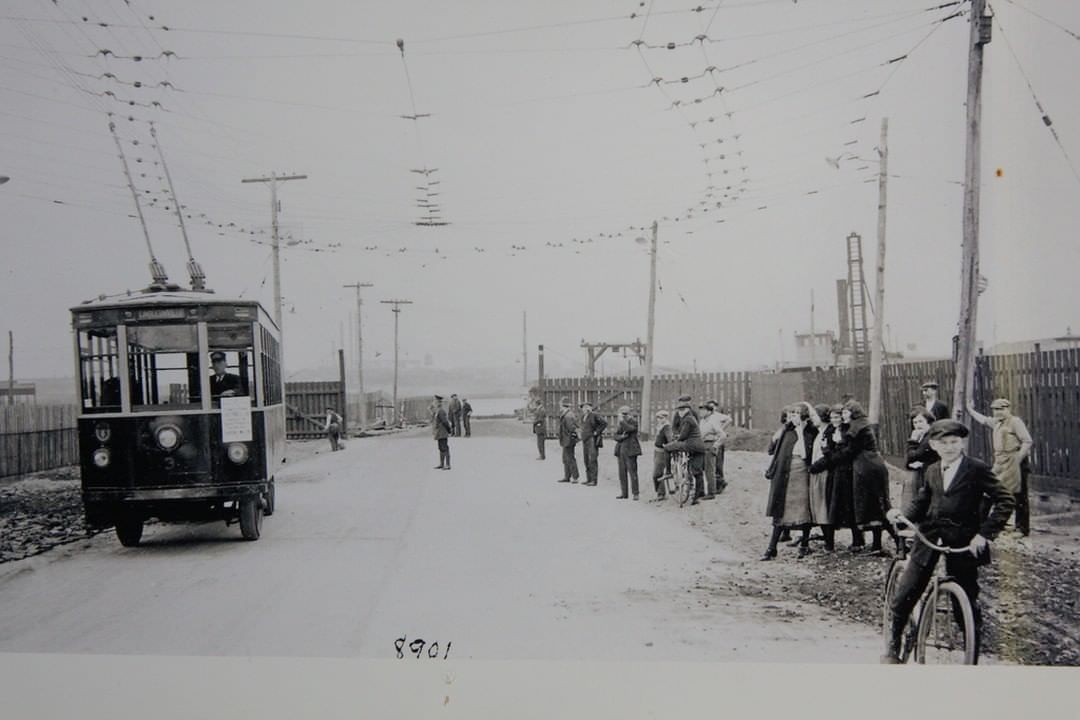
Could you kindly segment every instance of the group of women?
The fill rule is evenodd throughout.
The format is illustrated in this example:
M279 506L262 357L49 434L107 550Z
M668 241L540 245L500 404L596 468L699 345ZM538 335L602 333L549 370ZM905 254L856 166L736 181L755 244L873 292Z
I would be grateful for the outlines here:
M864 531L871 531L871 552L882 553L882 535L887 532L897 544L899 540L885 517L890 507L888 469L878 450L877 440L860 403L850 400L840 405L815 407L805 401L785 407L781 427L775 432L768 450L771 460L765 476L770 482L766 515L772 518L772 533L762 560L773 560L777 555L778 542L789 538L792 530L802 532L797 541L799 559L810 553L809 542L811 527L821 527L826 552L835 550L835 529L851 530L851 552L865 551ZM925 410L917 409L911 413L912 433L908 443L908 466L913 472L904 486L902 501L905 506L921 485L923 468L937 460L925 436L933 419Z

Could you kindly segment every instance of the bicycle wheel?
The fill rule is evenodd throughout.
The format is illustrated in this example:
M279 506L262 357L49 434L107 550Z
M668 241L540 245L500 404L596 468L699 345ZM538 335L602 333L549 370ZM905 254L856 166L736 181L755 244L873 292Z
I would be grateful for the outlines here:
M907 559L896 558L891 563L887 573L883 599L883 622L882 626L883 638L887 646L891 638L891 632L893 616L891 608L891 600L900 577L907 565ZM901 662L907 662L915 645L917 625L915 619L920 609L917 605L909 617L902 635L898 656Z
M939 664L963 664L972 665L976 663L974 616L970 601L962 588L954 581L946 580L939 583L936 591L926 602L919 618L916 648L916 661L920 663Z
M693 496L694 490L694 480L685 461L680 460L676 465L676 471L675 475L677 486L676 498L680 508L688 503Z

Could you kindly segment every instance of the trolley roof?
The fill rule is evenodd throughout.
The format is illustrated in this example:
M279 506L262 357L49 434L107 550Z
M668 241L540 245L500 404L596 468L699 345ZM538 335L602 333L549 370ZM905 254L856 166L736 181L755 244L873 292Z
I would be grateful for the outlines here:
M102 310L132 310L137 308L211 306L244 307L256 309L261 321L277 329L277 325L263 306L256 300L219 296L210 292L175 288L161 289L146 288L142 290L132 291L110 296L103 295L70 308L73 315ZM254 312L251 319L255 317Z

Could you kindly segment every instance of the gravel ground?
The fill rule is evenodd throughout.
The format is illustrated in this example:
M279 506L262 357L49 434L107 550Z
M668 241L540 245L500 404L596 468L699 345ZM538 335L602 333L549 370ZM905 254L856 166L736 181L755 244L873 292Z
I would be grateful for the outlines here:
M761 475L768 458L761 452L730 451L726 465L729 488L717 500L681 510L671 502L650 505L658 512L679 514L713 541L754 561L739 563L740 573L732 573L730 563L715 563L698 575L691 590L705 606L723 607L725 597L735 594L759 599L765 612L773 608L779 622L798 622L802 616L790 601L818 605L839 620L852 620L875 627L880 625L882 583L890 558L848 552L849 534L840 530L835 553L825 553L818 538L812 541L813 554L797 561L794 548L782 546L779 559L769 563L755 561L766 546L770 523L763 513L768 484ZM988 663L1055 665L1080 665L1080 628L1076 621L1080 582L1080 553L1076 517L1067 500L1043 498L1036 500L1032 536L1027 539L1008 531L994 543L994 563L982 573L982 604L986 621L984 655ZM64 468L0 484L0 564L32 556L90 536L83 522L77 468ZM323 441L289 443L291 464L329 451ZM481 429L482 434L525 438L529 428L500 423ZM893 478L894 495L899 497L899 472ZM644 482L643 499L651 497L651 488ZM405 432L405 436L424 433L424 428Z

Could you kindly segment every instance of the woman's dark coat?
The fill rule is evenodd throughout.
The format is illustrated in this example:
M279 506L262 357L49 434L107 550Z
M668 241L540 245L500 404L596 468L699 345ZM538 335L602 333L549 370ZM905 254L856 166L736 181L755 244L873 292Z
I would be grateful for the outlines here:
M785 505L793 446L799 439L793 424L787 423L784 427L784 432L780 438L771 442L768 451L772 458L764 476L771 481L766 510L766 515L777 520L783 517ZM818 430L811 424L807 423L803 428L802 439L803 445L801 454L805 461L812 457L813 446Z

